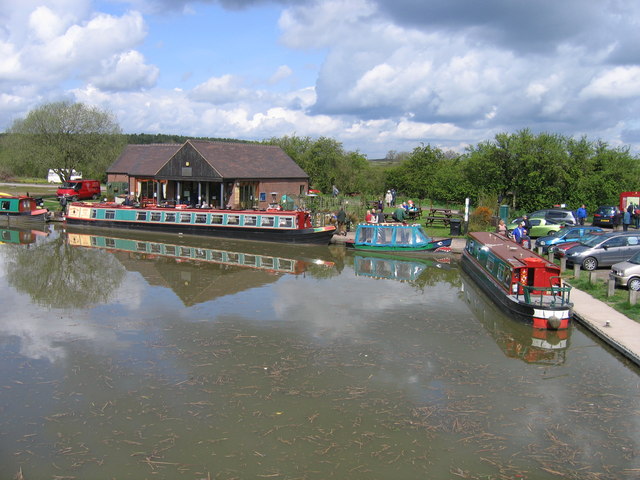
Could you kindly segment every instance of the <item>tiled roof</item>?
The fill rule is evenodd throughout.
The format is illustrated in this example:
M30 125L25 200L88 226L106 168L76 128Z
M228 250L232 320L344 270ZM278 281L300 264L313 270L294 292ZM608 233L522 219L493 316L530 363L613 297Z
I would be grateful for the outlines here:
M182 146L178 144L147 144L145 145L127 145L116 161L107 169L107 173L124 173L133 176L154 176L158 171Z
M107 173L126 173L132 176L153 176L182 148L188 143L192 145L202 156L223 178L246 179L309 178L307 174L278 146L244 143L222 142L214 142L198 140L189 140L183 145L170 144L128 145L120 156L108 170Z

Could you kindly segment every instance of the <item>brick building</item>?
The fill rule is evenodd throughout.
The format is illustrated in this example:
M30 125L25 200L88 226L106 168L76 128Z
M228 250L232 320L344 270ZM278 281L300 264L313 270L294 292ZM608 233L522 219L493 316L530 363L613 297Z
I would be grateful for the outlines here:
M204 202L214 207L265 209L270 202L279 201L283 195L297 196L308 192L309 176L278 146L242 143L189 140L182 145L172 144L128 145L107 172L107 185L126 185L123 189L135 195L138 201L198 205Z

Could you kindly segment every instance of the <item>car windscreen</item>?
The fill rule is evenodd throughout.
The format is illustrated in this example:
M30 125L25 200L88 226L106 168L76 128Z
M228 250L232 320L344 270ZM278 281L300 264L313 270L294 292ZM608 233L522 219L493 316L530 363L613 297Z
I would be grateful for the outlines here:
M639 252L634 255L628 260L629 263L638 264L640 264L640 252Z
M78 182L63 182L62 187L63 188L67 188L74 189L80 185Z
M602 242L604 238L607 238L601 235L593 234L588 234L590 235L586 235L581 241L581 244L587 246L592 247L597 245L601 242Z

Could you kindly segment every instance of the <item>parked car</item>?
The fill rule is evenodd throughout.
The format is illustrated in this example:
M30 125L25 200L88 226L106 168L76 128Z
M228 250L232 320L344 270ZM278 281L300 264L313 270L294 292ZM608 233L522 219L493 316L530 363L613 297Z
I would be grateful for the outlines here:
M581 226L577 227L566 227L550 235L538 238L535 243L535 247L540 247L544 253L548 253L550 246L555 246L569 242L580 242L584 236L594 232L603 232L602 228L590 226Z
M617 214L618 216L618 208L615 206L600 206L596 211L593 216L592 226L608 226L612 227L617 224L616 219Z
M96 180L80 180L76 181L64 182L61 187L57 189L56 194L58 198L65 196L69 197L71 200L96 199L100 197L101 191L100 182Z
M610 278L615 280L616 286L627 287L629 290L640 291L640 252L638 252L629 259L629 260L615 264L611 267Z
M570 210L566 209L555 208L553 209L547 209L539 210L532 212L529 216L530 219L537 218L542 218L558 223L563 223L569 225L575 225L578 223L577 218L574 212Z
M603 266L610 266L616 263L628 260L631 256L640 251L640 234L637 232L613 232L609 233L595 233L590 235L578 245L571 248L566 252L567 264L579 264L586 270L590 271Z
M529 237L534 238L543 236L547 236L562 229L565 225L542 218L530 218L531 228L527 233ZM522 220L522 216L510 222L507 227L510 232L517 227Z

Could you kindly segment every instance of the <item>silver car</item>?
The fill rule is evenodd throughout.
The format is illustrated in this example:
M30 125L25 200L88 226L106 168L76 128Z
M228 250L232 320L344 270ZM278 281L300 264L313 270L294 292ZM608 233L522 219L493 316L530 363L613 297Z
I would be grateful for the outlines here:
M610 266L627 260L640 251L640 234L637 232L614 232L601 234L595 233L590 235L578 245L568 250L566 256L567 264L579 264L586 270L594 270L600 266Z
M614 264L609 275L611 279L614 279L616 286L627 287L631 290L638 291L640 290L640 251L626 261Z

